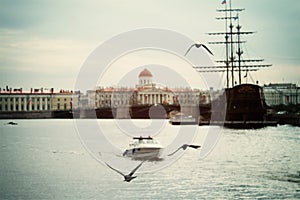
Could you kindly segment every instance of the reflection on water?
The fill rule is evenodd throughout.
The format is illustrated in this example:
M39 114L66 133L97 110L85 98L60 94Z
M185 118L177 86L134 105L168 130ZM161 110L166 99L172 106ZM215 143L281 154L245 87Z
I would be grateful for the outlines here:
M256 198L293 199L300 198L300 159L299 155L300 141L300 128L289 126L269 127L257 130L238 130L224 129L223 133L214 150L204 159L199 160L199 150L191 149L186 150L183 156L170 166L154 172L149 172L151 167L155 167L156 162L146 163L136 172L138 177L129 183L124 182L122 177L104 165L93 159L80 142L72 120L13 120L19 124L15 126L6 126L7 121L2 120L0 124L0 157L1 161L0 170L0 179L1 183L0 194L1 199L149 199L213 199ZM198 145L202 143L209 127L200 127L194 142ZM120 140L113 134L109 140L116 141L121 149L127 145L128 140ZM168 142L167 138L172 137L172 130L164 135L156 135L165 146ZM114 123L112 119L105 121L107 127ZM117 132L112 125L111 133ZM133 123L147 123L142 121L136 121ZM166 127L172 129L177 127Z

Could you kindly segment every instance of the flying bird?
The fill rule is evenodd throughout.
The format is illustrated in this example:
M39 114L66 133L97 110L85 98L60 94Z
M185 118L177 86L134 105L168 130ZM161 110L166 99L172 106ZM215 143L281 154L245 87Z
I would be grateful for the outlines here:
M129 182L138 176L133 176L133 175L140 166L142 165L144 161L142 162L127 175L126 175L118 170L113 168L114 167L112 167L107 163L105 162L106 165L113 170L120 174L124 177L124 181Z
M203 47L205 49L212 55L214 54L208 49L208 47L203 44L199 44L195 43L196 44L191 45L187 51L184 56L186 56L189 51L190 51L193 46L195 46L197 48Z
M168 156L172 156L173 155L178 151L181 149L185 150L189 147L196 149L200 148L202 146L198 145L194 145L184 144L182 146L177 149L177 150L170 154L168 154Z

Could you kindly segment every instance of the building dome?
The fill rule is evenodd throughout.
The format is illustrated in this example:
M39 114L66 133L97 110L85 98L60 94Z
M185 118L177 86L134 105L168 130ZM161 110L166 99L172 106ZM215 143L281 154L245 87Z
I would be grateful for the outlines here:
M139 77L152 77L152 75L150 71L146 69L144 69L139 75Z

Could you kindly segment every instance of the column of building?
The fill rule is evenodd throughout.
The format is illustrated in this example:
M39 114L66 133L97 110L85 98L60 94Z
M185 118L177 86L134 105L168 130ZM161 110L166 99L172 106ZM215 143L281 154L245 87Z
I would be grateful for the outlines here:
M45 103L44 101L45 105L45 110L46 110L50 109L48 107L48 99L46 95L45 99Z
M24 97L23 103L24 111L27 111L27 97Z
M145 95L143 94L141 94L142 100L142 104L145 104Z
M5 104L4 106L5 102L4 99L6 99L2 97L2 98L1 102L2 100L1 107L2 105L1 110L4 111L5 109Z
M42 97L40 95L39 100L39 110L43 110L42 104L43 102L42 101Z
M32 99L30 95L28 102L29 101L28 107L30 112L31 110L32 112Z
M8 109L6 110L11 111L11 98L9 97L6 99L8 100L7 103L7 107Z
M22 108L21 103L21 97L19 97L18 100L18 111L21 111Z
M17 98L13 97L13 111L16 111L16 99Z
M34 108L35 112L37 109L37 105L38 101L37 103L38 98L36 96L34 99Z

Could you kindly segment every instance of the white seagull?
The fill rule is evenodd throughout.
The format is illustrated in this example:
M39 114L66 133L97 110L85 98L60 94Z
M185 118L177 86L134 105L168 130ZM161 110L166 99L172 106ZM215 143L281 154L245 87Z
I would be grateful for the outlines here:
M213 54L208 48L208 47L203 44L199 44L195 43L196 44L191 45L187 51L184 56L188 55L187 54L194 45L197 49L198 48L202 47L205 48L212 56Z
M124 181L129 182L138 176L133 176L133 175L140 166L142 165L144 161L142 162L127 175L126 175L118 170L113 168L114 167L112 167L107 163L105 162L106 165L113 170L120 174L124 177Z
M196 149L200 148L202 146L198 145L194 145L184 144L175 151L170 154L168 154L168 156L172 156L173 155L178 151L181 149L185 150L189 147Z

